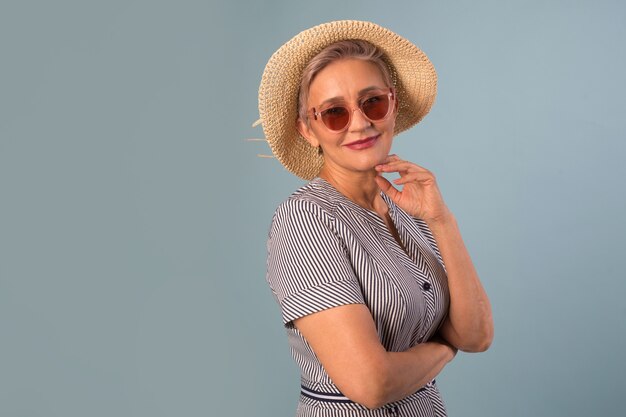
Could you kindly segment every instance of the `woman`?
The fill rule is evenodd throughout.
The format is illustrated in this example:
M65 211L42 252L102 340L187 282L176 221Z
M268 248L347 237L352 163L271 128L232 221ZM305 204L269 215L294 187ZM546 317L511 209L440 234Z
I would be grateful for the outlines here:
M269 233L267 280L280 307L294 359L301 368L301 391L297 416L446 416L446 411L434 379L458 351L477 352L486 350L494 338L490 305L462 240L454 217L444 202L432 172L390 153L394 135L415 125L431 108L436 92L436 74L428 58L416 46L384 28L368 22L340 21L320 25L300 33L276 52L267 64L259 92L261 123L273 153L288 170L309 181L277 208ZM401 176L391 184L382 173L397 173Z

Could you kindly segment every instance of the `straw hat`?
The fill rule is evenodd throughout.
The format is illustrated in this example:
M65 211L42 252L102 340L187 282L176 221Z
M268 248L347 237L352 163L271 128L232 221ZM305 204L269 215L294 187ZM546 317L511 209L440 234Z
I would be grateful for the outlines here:
M260 119L266 139L275 157L292 173L306 180L310 180L318 175L323 163L323 156L300 135L296 128L299 88L303 70L311 59L327 46L340 40L357 39L368 41L383 51L385 60L389 67L399 103L399 110L395 126L394 135L406 130L419 122L429 111L436 97L437 79L435 69L425 54L415 45L398 35L374 23L361 21L344 20L325 23L303 31L281 46L271 57L265 68L259 90L259 107Z

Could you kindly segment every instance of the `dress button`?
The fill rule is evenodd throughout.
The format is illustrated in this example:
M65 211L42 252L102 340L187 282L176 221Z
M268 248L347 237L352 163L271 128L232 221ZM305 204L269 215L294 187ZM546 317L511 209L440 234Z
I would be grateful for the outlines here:
M430 290L431 286L432 285L428 282L424 282L423 285L423 289L426 291Z

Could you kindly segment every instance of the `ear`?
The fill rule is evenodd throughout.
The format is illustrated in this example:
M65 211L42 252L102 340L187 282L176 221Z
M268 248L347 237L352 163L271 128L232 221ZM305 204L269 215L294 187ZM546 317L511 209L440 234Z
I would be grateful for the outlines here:
M315 135L311 128L307 125L306 121L305 121L298 117L297 122L297 129L302 136L314 147L319 147L319 142L315 136Z

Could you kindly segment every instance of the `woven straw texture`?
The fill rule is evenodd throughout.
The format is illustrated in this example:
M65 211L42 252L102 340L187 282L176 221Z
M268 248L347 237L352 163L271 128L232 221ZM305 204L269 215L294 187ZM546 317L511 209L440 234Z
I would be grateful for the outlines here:
M437 85L437 77L433 65L424 53L415 45L398 35L371 22L345 20L325 23L303 31L279 48L272 56L265 67L259 90L259 109L260 119L266 139L274 155L288 170L302 179L309 180L317 176L323 164L323 156L300 135L296 128L296 123L298 112L298 95L302 72L310 59L327 46L337 41L349 39L362 39L375 45L383 51L391 73L399 104L399 111L396 121L394 135L404 131L418 123L430 110L435 100Z

